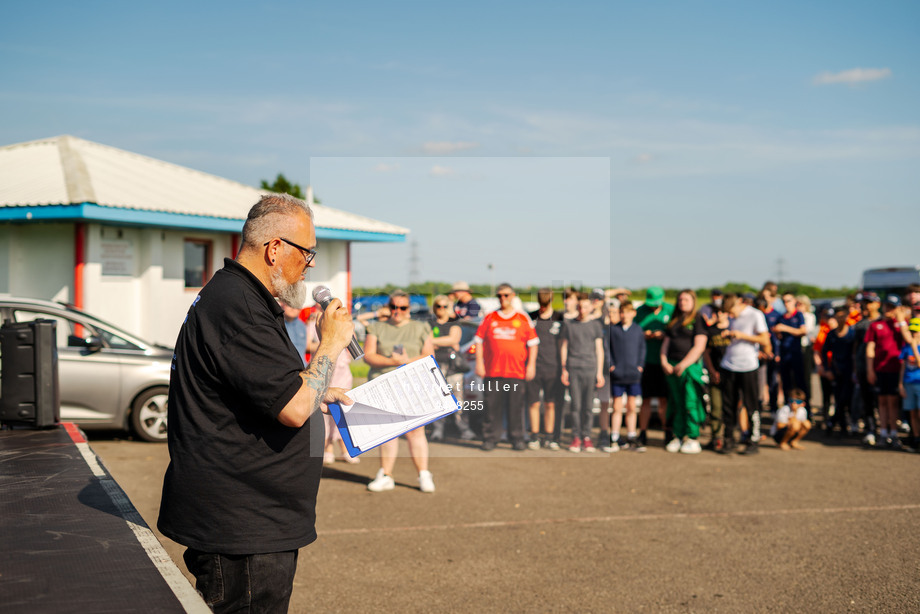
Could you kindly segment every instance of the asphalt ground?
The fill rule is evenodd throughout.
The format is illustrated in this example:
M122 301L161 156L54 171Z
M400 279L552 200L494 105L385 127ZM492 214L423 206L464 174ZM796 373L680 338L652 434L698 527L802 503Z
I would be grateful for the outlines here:
M380 465L372 451L357 466L338 462L325 469L317 506L318 541L301 550L290 612L567 612L920 612L920 454L861 448L857 440L825 440L816 434L805 441L806 450L783 452L767 441L758 456L669 454L662 449L660 432L651 431L649 452L581 453L538 451L513 452L504 444L490 454L457 442L431 445L431 468L437 489L433 494L421 493L403 442L395 472L396 490L370 494L365 487ZM154 531L163 474L169 459L166 446L121 439L122 435L89 433L90 443ZM183 573L182 547L156 533Z

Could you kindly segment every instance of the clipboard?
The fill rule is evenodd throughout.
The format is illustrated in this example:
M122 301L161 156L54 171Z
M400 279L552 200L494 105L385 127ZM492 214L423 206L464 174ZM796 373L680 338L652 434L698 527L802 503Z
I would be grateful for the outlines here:
M349 391L349 396L357 402L346 410L336 403L329 404L329 411L350 455L356 457L404 434L450 415L460 410L457 400L441 371L434 357L430 355L394 370Z

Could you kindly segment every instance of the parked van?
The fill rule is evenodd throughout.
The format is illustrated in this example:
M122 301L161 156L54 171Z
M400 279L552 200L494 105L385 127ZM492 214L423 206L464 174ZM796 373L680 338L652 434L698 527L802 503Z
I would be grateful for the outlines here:
M894 294L902 297L906 292L907 287L912 284L920 284L920 265L913 266L877 268L864 270L862 277L861 290L874 292L884 299L887 295Z

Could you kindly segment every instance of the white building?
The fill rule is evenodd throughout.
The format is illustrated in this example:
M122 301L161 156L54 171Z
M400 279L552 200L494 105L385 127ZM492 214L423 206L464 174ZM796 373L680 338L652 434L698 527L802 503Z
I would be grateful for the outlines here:
M0 147L0 293L67 302L149 340L172 346L189 305L202 285L237 252L245 216L264 191L198 171L74 137L60 137ZM308 283L329 285L334 295L351 301L351 242L404 242L407 229L314 203L318 258Z

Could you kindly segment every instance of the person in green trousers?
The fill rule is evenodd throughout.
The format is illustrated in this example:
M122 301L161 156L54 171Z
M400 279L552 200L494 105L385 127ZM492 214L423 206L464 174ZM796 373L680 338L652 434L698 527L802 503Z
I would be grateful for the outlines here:
M678 294L675 311L666 329L660 352L661 365L666 377L669 393L667 419L672 428L673 438L666 445L666 451L696 454L702 450L698 440L700 427L705 421L704 389L701 358L708 342L705 319L698 312L695 291L686 288Z

